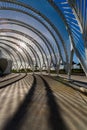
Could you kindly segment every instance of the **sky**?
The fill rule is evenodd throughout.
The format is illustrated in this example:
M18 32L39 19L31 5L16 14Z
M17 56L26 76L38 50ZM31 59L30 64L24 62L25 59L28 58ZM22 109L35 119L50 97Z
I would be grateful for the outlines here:
M33 1L29 1L29 5L33 6L35 8L38 10L38 8L41 12L51 19L55 21L51 21L57 26L59 30L61 35L63 35L64 40L67 42L66 46L69 46L68 42L69 43L68 41L67 43L68 39L68 35L65 28L63 23L62 23L60 18L58 18L59 20L56 19L56 14L54 17L53 13L51 16L47 9L45 8L49 8L48 6L48 2L47 4L45 0L40 1L42 0L40 0L38 5L38 2L33 2L36 0L31 0ZM79 52L81 56L85 59L85 56L84 43L81 32L81 28L79 26L78 22L72 19L72 22L71 20L71 19L68 18L66 19L70 21L68 21L67 21L69 26L70 26L72 33L72 34L74 38L75 45ZM63 2L67 2L67 0L53 0L59 8L61 6L59 3ZM78 62L78 59L75 53L74 56L73 60L76 62ZM76 17L72 14L74 13L70 14L69 15L69 12L67 16L73 18L74 18ZM27 4L28 4L28 1L26 0L23 1ZM71 7L68 11L73 12L72 11ZM82 5L82 11L84 7L83 6L85 4L83 4ZM62 11L66 11L62 8L60 8ZM78 5L79 0L76 0ZM40 5L43 5L44 3L44 9L43 7L42 9L43 6ZM66 4L66 7L68 7L68 4ZM87 2L85 3L86 5L87 7ZM73 22L75 24L70 23ZM83 0L83 2L84 3L84 1L86 0ZM83 17L85 18L84 14ZM50 12L52 11L50 10L49 10ZM54 22L56 21L57 23ZM74 25L76 24L77 26ZM82 13L84 13L83 11ZM62 6L63 8L63 5ZM47 15L48 13L48 16ZM57 15L58 17L58 14Z
M39 0L39 4L38 1L36 3L35 0L27 1L29 0L23 0L21 1L26 3L24 4L28 4L29 1L29 5L33 7L34 8L39 11L49 19L50 19L51 23L53 23L58 30L66 45L66 49L67 47L69 54L68 52L68 56L70 54L69 50L70 46L69 47L70 43L67 31L67 29L64 24L64 23L60 17L54 9L55 8L52 8L46 0ZM49 32L43 25L33 18L29 16L25 15L24 14L11 11L8 11L8 15L7 16L7 11L1 11L0 9L0 17L1 19L4 15L5 18L10 18L14 19L15 18L17 20L23 21L27 24L29 24L37 29L43 33L47 39L51 42L52 46L56 49L54 50L57 51L57 47L55 44L55 47L54 44L54 40ZM36 40L40 42L40 44L46 48L46 47L41 39L37 36L36 35L36 34L31 31L30 30L19 27L16 25L12 25L4 24L6 25L1 25L0 28L3 29L1 28L6 29L4 28L14 29L25 32L25 33L31 35L29 36L33 36ZM44 22L43 18L39 18L46 24L46 26L50 28L50 29L56 37L59 45L61 49L63 58L65 59L65 55L64 53L63 46L60 41L52 27L45 21ZM80 52L82 51L83 53L84 46L81 45L83 44L80 39L78 43L77 38L77 36L75 36L75 40L74 38L76 44L79 50L79 46L80 48ZM78 63L78 60L75 54L74 53L74 57L73 60ZM79 28L78 27L74 29L73 24L72 27L72 31L76 31L75 29L78 29L79 32ZM60 3L58 2L66 1L64 0L54 0L54 1ZM36 16L38 16L32 12L31 13ZM81 40L81 36L80 33L78 33L80 37ZM75 32L73 34L74 37L75 33L77 34L77 32ZM47 51L48 56L49 58L49 54ZM21 7L19 8L23 10ZM70 20L69 18L67 21ZM77 24L76 21L75 24ZM16 33L15 36L17 36ZM25 39L24 36L23 38ZM37 48L36 50L38 51ZM22 0L18 0L20 1ZM72 22L74 22L73 20ZM68 24L70 24L69 22Z

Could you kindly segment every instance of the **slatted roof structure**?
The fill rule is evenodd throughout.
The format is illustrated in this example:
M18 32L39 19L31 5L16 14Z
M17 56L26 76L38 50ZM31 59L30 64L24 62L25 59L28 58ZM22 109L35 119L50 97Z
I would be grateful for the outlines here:
M61 60L65 68L66 72L70 74L71 67L73 56L74 52L75 53L79 60L81 64L86 75L87 75L87 1L85 0L0 0L0 50L8 57L13 61L13 68L20 69L20 68L24 68L25 70L30 67L34 72L35 65L37 65L40 71L44 68L43 67L49 71L52 65L53 65L57 72L58 74L58 71Z

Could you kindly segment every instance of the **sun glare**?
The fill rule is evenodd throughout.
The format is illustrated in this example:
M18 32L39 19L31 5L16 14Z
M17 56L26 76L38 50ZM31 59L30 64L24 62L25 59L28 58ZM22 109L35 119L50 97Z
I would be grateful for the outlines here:
M26 47L25 43L21 42L19 42L19 46L23 48L27 48Z
M22 49L27 49L27 45L26 47L25 43L21 42L20 41L17 47L17 51L22 52Z

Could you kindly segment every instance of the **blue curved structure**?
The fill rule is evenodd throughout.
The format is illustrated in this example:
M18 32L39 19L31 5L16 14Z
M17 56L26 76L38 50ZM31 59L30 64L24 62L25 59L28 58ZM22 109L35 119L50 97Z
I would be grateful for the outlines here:
M41 72L42 71L44 67L50 72L51 65L55 68L55 69L58 74L59 70L60 62L62 62L68 75L70 76L73 57L74 53L75 53L79 61L80 62L85 73L87 76L87 1L85 0L37 0L39 1L34 0L30 1L24 0L15 0L17 1L9 0L0 0L0 33L1 31L0 38L0 47L7 56L13 60L13 68L15 68L19 69L24 68L24 69L31 68L34 72L35 66L36 64ZM15 58L11 57L9 56L11 55L15 55ZM10 51L11 52L6 53L6 49ZM16 54L15 54L13 50L15 50Z

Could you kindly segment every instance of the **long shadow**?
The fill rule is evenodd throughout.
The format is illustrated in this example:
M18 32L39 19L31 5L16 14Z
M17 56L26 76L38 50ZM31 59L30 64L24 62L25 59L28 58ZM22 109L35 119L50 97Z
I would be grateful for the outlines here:
M87 96L87 92L84 92L79 89L75 88L74 89L72 85L75 85L79 87L80 88L81 87L87 88L86 85L87 85L86 81L84 84L82 81L73 80L69 81L63 80L65 79L58 76L53 77L51 76L47 76L50 78L63 84L67 86L65 87L71 87L73 89L82 93L86 96ZM74 82L75 82L75 83L74 84ZM76 82L77 82L77 83L76 84ZM77 84L78 83L80 84ZM82 86L81 85L82 83ZM85 86L84 87L84 85L85 85Z
M71 78L71 80L67 82L69 82L75 84L80 87L82 87L82 86L86 88L87 88L86 86L87 84L87 80L86 82L77 80ZM66 79L67 81L67 78L58 76L54 76L55 80L57 78L61 80L62 78L62 80ZM50 77L52 77L51 75ZM78 83L78 84L77 85L77 83Z
M76 80L72 80L71 83L75 84L80 87L82 87L82 86L86 88L87 88L87 82L80 81Z
M3 81L3 82L7 82L3 85L0 84L0 89L7 87L10 87L8 86L19 81L20 80L21 80L27 76L27 74L26 74L21 77L18 76L11 78L8 79ZM14 79L13 81L11 80ZM0 83L2 83L1 81ZM18 79L15 79L16 78ZM9 81L11 82L8 82Z
M3 129L4 130L21 130L21 125L23 120L24 122L25 118L25 117L27 113L28 108L29 110L29 105L31 105L32 99L33 98L36 87L36 83L37 85L36 81L36 77L34 76L33 75L34 81L33 79L33 83L31 87L31 88L25 98L23 102L19 107L15 114L14 114L12 119L8 120L8 121ZM10 108L9 109L10 111Z
M47 97L47 101L49 109L50 114L49 115L49 125L51 126L51 130L68 130L66 125L63 120L60 113L60 107L59 107L57 102L56 101L55 96L54 98L53 92L50 87L46 80L42 77L40 76L44 83L45 88Z
M21 75L16 75L13 77L11 77L1 80L0 83L7 81L20 76ZM4 78L3 76L2 78Z

